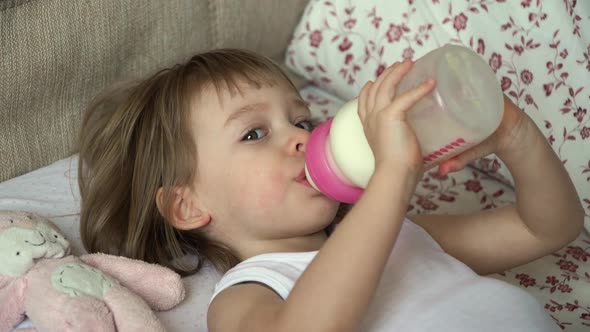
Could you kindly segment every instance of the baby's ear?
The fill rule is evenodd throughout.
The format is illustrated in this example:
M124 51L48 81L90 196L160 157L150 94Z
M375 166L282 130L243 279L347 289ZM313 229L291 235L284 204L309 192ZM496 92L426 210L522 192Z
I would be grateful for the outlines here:
M158 189L156 196L156 203L159 211L172 226L181 230L188 230L197 229L202 227L208 225L211 220L211 216L193 191L187 187L175 187L168 190L162 187ZM170 197L165 197L167 193Z

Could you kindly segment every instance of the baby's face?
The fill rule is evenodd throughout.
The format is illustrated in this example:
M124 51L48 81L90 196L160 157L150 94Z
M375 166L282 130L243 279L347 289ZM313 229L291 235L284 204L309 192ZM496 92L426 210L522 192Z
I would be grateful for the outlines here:
M321 231L332 221L339 204L318 192L305 183L298 180L304 169L304 154L311 127L309 110L298 94L285 87L277 86L257 88L243 84L241 94L232 95L225 91L219 98L213 87L206 91L193 103L192 126L197 144L197 177L195 185L197 195L211 214L213 231L227 241L264 241L304 236Z

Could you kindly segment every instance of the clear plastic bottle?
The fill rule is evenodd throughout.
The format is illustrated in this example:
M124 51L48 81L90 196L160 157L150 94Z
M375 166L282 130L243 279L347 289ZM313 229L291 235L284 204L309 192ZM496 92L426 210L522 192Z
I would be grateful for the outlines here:
M414 87L429 79L435 79L437 83L434 91L414 105L408 114L408 122L415 132L421 148L424 164L428 166L435 165L457 154L482 141L494 132L500 124L503 114L503 94L494 73L484 60L469 48L453 45L446 45L428 53L416 61L412 68L399 84L397 90L398 95ZM336 114L334 118L318 126L311 135L307 145L305 170L308 182L316 189L336 200L347 203L356 203L374 171L374 157L365 136L357 109L357 98L346 103Z

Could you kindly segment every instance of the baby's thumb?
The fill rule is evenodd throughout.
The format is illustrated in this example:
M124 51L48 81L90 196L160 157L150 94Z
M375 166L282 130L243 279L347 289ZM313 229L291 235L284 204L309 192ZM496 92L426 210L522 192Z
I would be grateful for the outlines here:
M439 175L445 175L452 172L456 172L461 170L467 166L467 164L473 161L485 156L493 151L487 151L487 144L478 145L463 152L449 159L442 162L439 166Z
M442 162L438 167L438 173L443 176L453 172L459 171L465 167L465 163L464 163L457 157L453 157L449 159Z

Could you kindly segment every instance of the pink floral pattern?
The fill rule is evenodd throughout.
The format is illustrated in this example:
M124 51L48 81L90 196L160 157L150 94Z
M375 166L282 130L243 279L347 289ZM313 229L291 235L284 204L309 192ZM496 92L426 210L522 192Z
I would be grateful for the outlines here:
M576 240L561 250L530 263L501 273L490 276L510 283L526 290L536 297L544 306L557 325L566 331L578 331L587 330L590 326L590 234L584 233ZM462 171L443 176L434 171L427 172L419 184L409 207L409 212L417 214L434 212L440 214L465 213L504 206L515 201L515 194L507 179L498 180L475 168L467 168ZM309 105L315 122L322 122L333 116L345 101L313 85L308 85L299 92ZM486 158L481 162L489 172L496 172L501 166L496 159Z
M590 231L590 115L588 109L590 102L590 19L590 7L585 2L573 0L551 1L529 0L514 1L498 0L460 0L348 1L311 0L288 47L286 58L287 65L323 89L345 100L355 98L365 82L374 79L390 64L407 57L416 59L431 50L447 43L463 44L470 47L484 58L495 72L502 89L515 103L533 119L566 167L575 185L586 211L586 228ZM508 185L513 185L513 179L502 161L493 155L472 163L476 168Z

